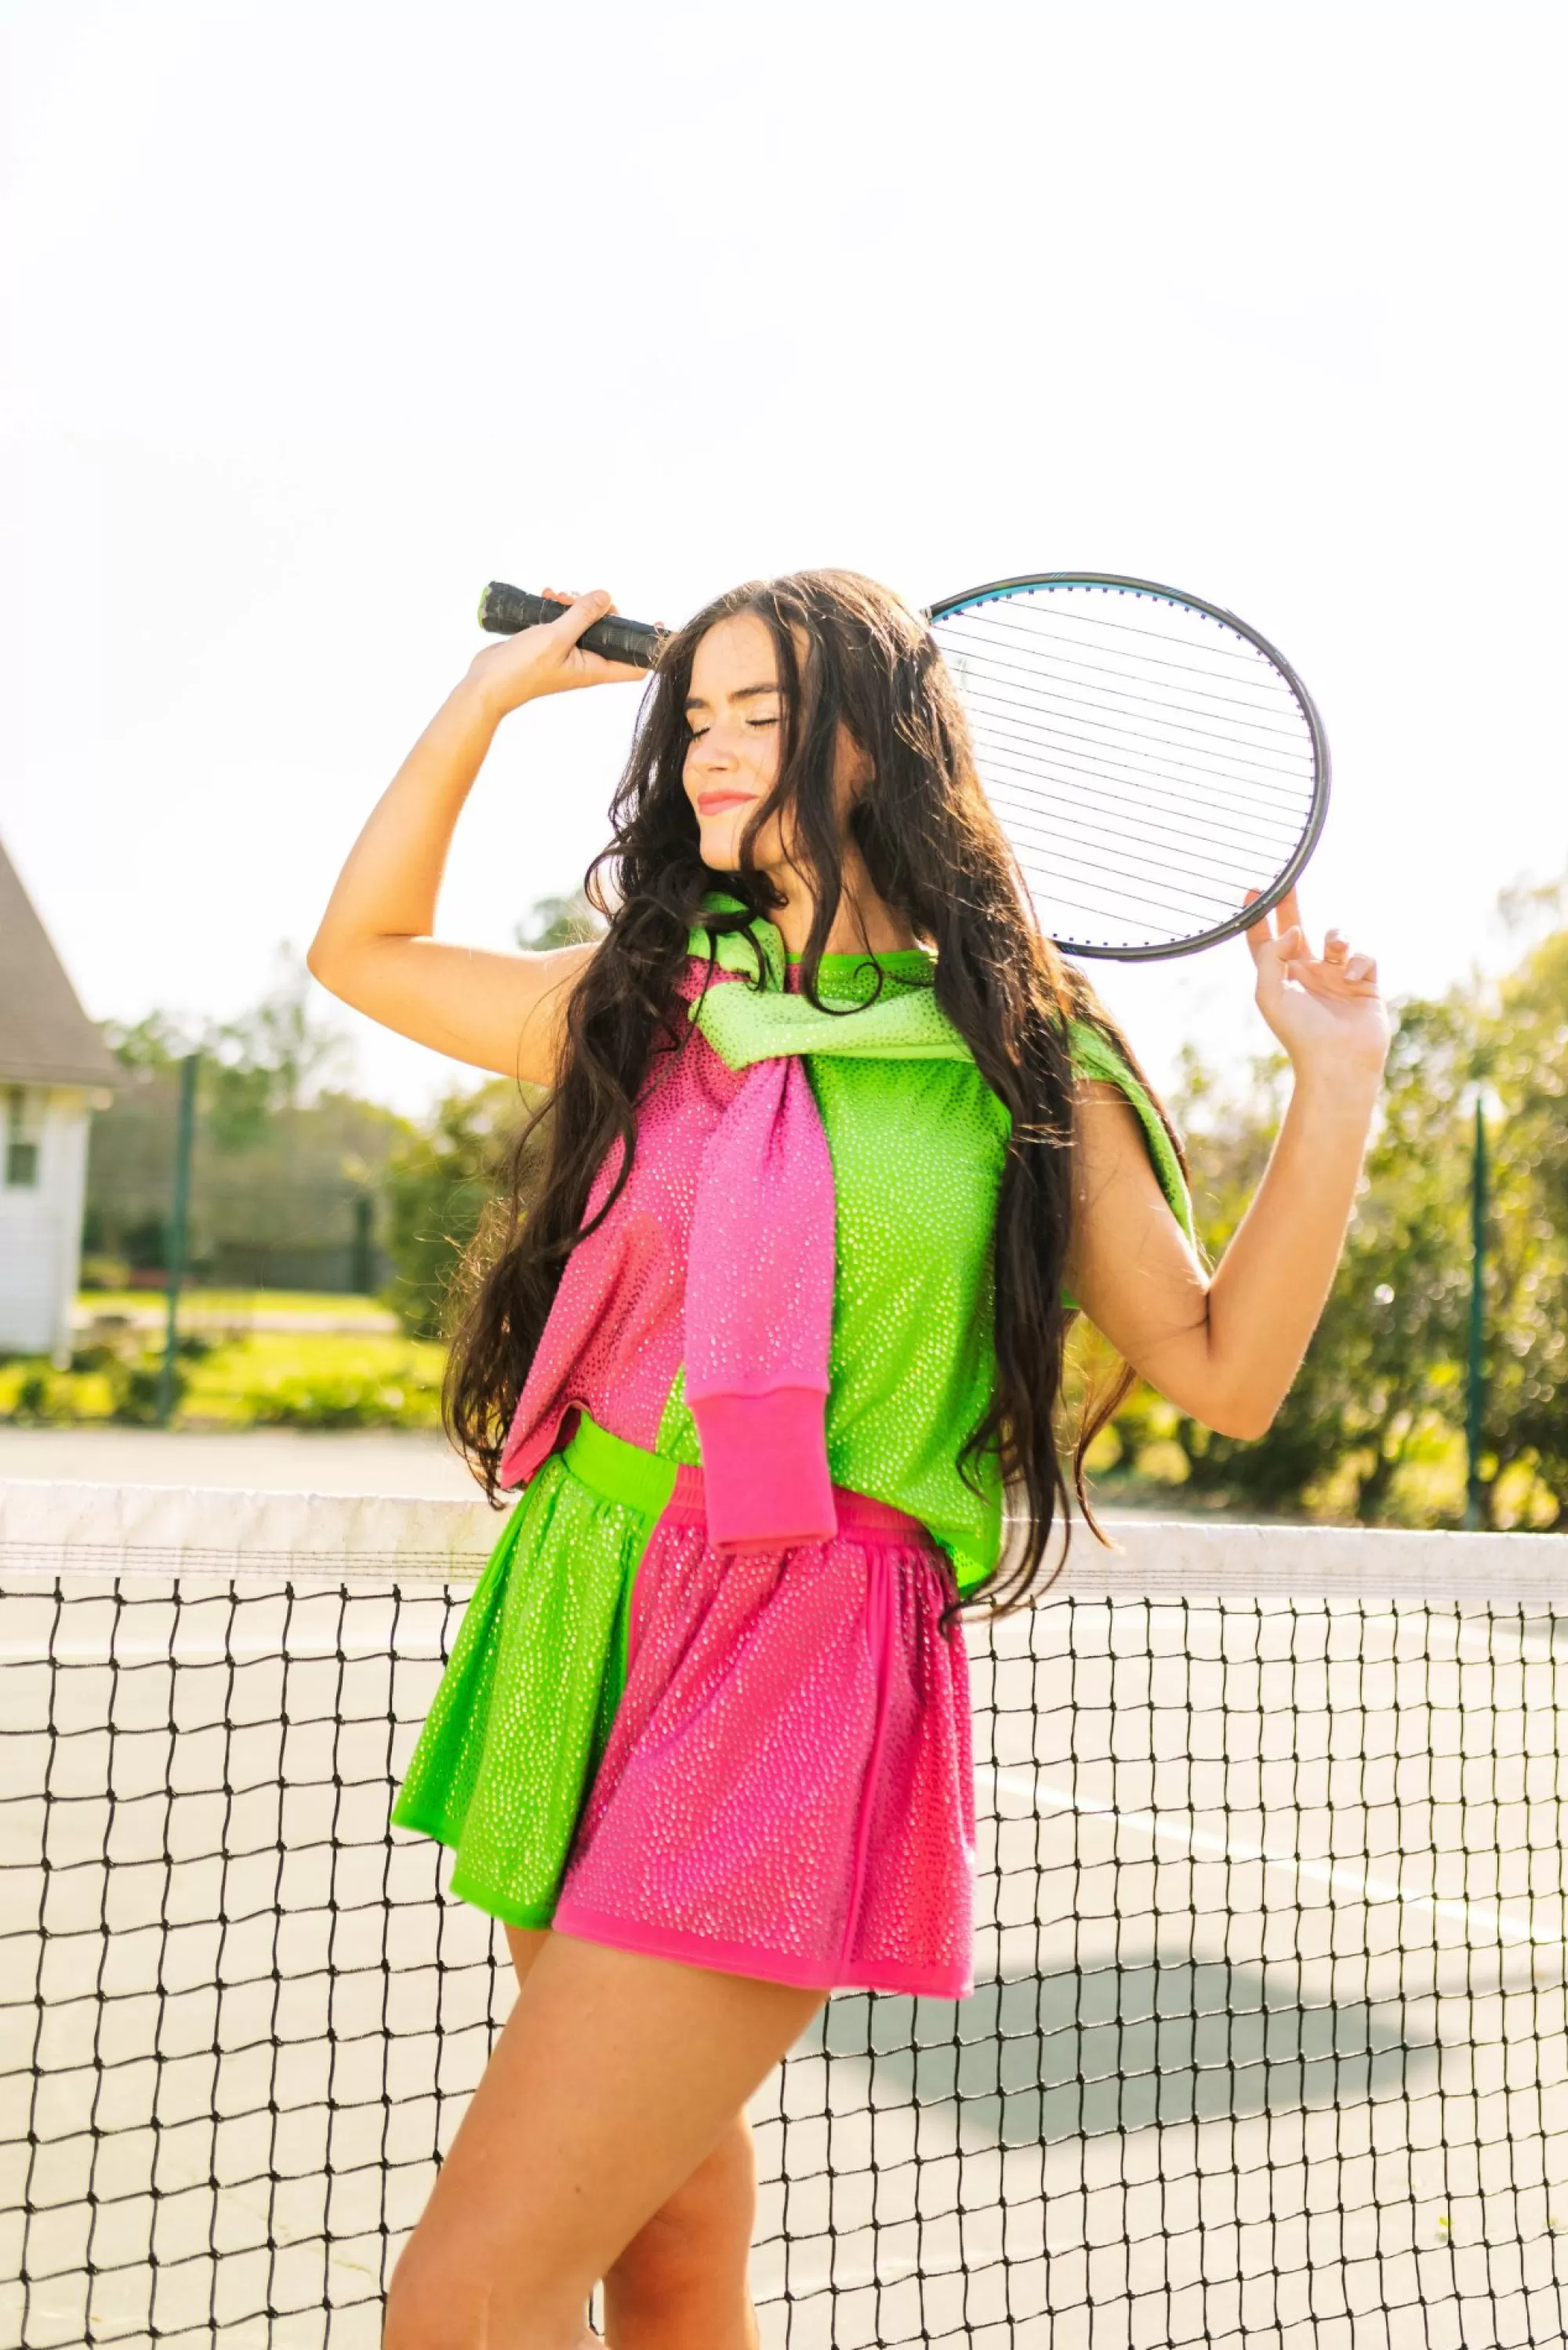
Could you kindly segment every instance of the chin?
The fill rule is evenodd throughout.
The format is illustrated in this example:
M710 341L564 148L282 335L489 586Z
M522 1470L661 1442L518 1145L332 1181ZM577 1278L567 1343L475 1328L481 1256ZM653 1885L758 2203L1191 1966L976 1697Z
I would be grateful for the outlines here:
M741 827L708 824L701 827L700 837L700 854L703 864L719 872L732 872L737 869Z

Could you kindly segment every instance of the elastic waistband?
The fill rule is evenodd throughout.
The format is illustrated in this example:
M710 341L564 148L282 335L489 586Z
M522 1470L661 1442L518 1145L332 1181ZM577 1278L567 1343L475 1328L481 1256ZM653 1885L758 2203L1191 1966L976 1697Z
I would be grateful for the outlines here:
M628 1506L651 1520L661 1515L675 1491L680 1465L618 1437L599 1426L586 1411L581 1409L575 1432L562 1451L565 1463L574 1476L602 1498Z
M563 1450L563 1458L571 1473L600 1497L630 1507L651 1521L666 1515L674 1523L707 1526L703 1472L700 1467L678 1464L608 1432L582 1409L574 1433ZM835 1485L834 1495L839 1531L895 1536L929 1548L932 1539L920 1520L895 1507Z

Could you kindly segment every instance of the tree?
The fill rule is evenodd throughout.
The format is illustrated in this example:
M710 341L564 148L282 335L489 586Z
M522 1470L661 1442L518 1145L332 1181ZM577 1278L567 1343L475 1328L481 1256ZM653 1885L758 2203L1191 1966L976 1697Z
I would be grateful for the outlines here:
M98 1276L117 1279L116 1265L153 1272L163 1264L176 1126L179 1062L194 1048L202 1051L192 1187L190 1263L198 1276L225 1283L338 1288L376 1277L374 1238L364 1228L380 1165L393 1143L413 1130L392 1112L326 1085L346 1048L340 1035L314 1010L311 983L299 959L284 947L274 985L254 1007L229 1021L194 1025L158 1011L109 1034L126 1076L111 1107L93 1121L84 1243L105 1260Z
M522 1123L540 1097L537 1090L498 1077L472 1091L448 1095L427 1125L392 1153L383 1172L382 1189L388 1210L386 1243L395 1270L388 1298L410 1335L428 1338L447 1335L464 1256L479 1232L487 1206L498 1195L511 1146Z
M1473 1106L1478 1087L1490 1106L1487 1395L1480 1470L1491 1523L1549 1524L1568 1503L1568 931L1547 935L1501 983L1473 976L1438 1000L1412 999L1401 1005L1378 1117L1334 1285L1303 1364L1269 1432L1253 1443L1219 1436L1138 1389L1116 1422L1122 1456L1172 1471L1209 1502L1375 1523L1459 1523L1462 1505L1467 1347L1472 1260L1470 1218ZM1282 1114L1284 1061L1278 1056L1254 1064L1252 1088L1229 1098L1191 1053L1172 1109L1188 1132L1199 1233L1217 1262L1260 1182ZM1538 919L1542 892L1521 899Z
M278 1111L296 1109L320 1089L323 1080L342 1064L348 1047L339 1031L315 1018L311 1006L312 983L303 960L286 944L278 951L276 977L271 990L250 1010L233 1021L210 1026L203 1039L204 1113L208 1128L219 1149L240 1149L260 1139Z
M1272 1511L1324 1510L1371 1523L1419 1509L1401 1485L1400 1471L1449 1451L1463 1403L1458 1393L1469 1295L1468 1159L1460 1099L1473 1060L1474 1042L1463 1006L1411 1003L1402 1007L1381 1107L1334 1287L1303 1366L1266 1436L1252 1442L1221 1436L1183 1417L1175 1434L1189 1462L1192 1485ZM1225 1117L1190 1138L1199 1229L1217 1262L1263 1174L1282 1112L1284 1061L1268 1065L1268 1083L1249 1105L1227 1105Z
M431 1337L448 1335L459 1307L463 1265L488 1209L503 1207L511 1149L519 1129L543 1097L541 1089L499 1077L472 1090L447 1095L423 1128L393 1152L381 1180L387 1208L387 1246L395 1268L389 1300L411 1335ZM587 941L602 935L605 922L581 891L538 899L514 934L520 949L538 951Z
M1484 1067L1499 1109L1492 1150L1494 1206L1489 1305L1491 1324L1485 1434L1497 1483L1521 1474L1536 1487L1536 1520L1545 1523L1541 1503L1548 1497L1559 1512L1568 1506L1568 931L1559 931L1542 940L1502 983L1485 1041Z
M528 918L514 928L514 941L520 949L537 951L590 941L604 934L605 922L581 889L567 896L548 896L535 900Z

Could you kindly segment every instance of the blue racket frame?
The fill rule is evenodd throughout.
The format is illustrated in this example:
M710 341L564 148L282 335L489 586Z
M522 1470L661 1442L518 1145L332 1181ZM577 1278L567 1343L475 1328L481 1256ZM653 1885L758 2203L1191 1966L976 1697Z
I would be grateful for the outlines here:
M1283 869L1249 908L1191 940L1139 946L1109 946L1055 941L1062 951L1075 959L1143 962L1179 959L1244 933L1283 899L1308 863L1324 828L1331 792L1331 760L1326 733L1312 695L1290 662L1272 643L1235 613L1202 598L1158 583L1127 576L1076 570L1019 576L992 582L941 599L921 614L931 624L982 605L1009 600L1025 592L1065 587L1087 587L1124 595L1152 598L1198 612L1235 632L1260 651L1282 676L1303 713L1311 739L1314 769L1313 799L1303 837Z

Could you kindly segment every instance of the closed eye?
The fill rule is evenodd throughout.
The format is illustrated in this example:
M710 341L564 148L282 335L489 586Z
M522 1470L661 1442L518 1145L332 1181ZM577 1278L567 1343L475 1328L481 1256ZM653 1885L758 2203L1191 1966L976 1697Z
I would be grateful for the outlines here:
M777 726L778 719L776 713L766 717L747 719L744 723L750 729L761 730ZM688 742L693 743L701 740L709 730L705 727L688 724Z

